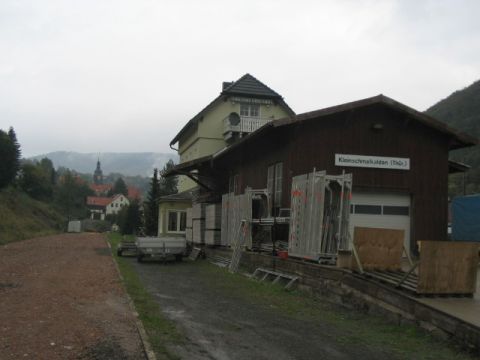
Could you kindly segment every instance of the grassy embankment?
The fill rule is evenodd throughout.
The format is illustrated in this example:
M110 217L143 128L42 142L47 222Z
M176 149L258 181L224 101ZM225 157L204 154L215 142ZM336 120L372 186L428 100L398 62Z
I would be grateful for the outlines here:
M123 238L119 233L112 233L108 235L108 240L112 248L112 252L122 274L125 287L133 302L149 338L149 340L158 359L178 359L168 349L168 344L181 344L184 338L178 331L173 323L164 317L158 305L152 296L145 288L142 284L136 272L128 259L117 256L116 251L117 246Z
M0 246L10 242L57 233L62 231L65 221L62 215L57 212L47 204L33 199L24 193L12 188L8 188L0 191Z

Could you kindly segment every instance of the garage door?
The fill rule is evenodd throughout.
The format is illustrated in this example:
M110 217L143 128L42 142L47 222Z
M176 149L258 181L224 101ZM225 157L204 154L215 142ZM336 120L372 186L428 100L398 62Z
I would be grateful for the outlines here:
M401 194L367 193L363 193L353 192L351 201L350 230L351 237L353 240L353 230L355 226L362 227L366 227L390 229L397 229L404 230L405 234L404 243L407 249L409 249L410 239L410 229L411 223L410 219L411 213L411 203L410 196Z

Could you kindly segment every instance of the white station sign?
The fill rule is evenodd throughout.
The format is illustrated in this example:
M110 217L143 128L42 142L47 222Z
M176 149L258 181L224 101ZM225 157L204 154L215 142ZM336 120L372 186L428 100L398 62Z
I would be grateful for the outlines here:
M408 158L383 157L377 156L355 155L350 154L335 154L335 166L352 167L361 167L374 168L389 169L406 170L410 170L410 159Z

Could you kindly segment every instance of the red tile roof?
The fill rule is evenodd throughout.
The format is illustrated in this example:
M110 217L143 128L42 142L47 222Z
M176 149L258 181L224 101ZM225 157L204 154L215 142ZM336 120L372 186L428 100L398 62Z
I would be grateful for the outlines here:
M87 199L87 205L96 206L106 206L112 202L113 200L112 198L108 197L104 197L88 196Z
M141 193L139 189L133 186L128 186L128 193L127 198L131 200L139 200L141 197Z
M90 188L97 194L107 193L113 186L112 184L90 184Z

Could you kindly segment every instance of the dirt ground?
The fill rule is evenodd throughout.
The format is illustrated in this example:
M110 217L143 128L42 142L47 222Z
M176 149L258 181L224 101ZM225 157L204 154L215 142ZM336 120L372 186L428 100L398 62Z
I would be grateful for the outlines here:
M97 234L62 234L9 244L0 248L0 359L144 359L143 349L127 299L104 237Z
M303 320L284 314L273 308L268 308L252 299L241 298L221 290L208 268L208 263L201 266L189 261L168 264L152 263L137 264L135 260L131 259L144 284L160 305L165 315L177 324L186 338L185 344L171 347L170 351L182 359L274 359L278 360L295 359L369 359L367 360L393 358L390 353L373 349L366 344L349 345L342 342L343 334L322 322Z

